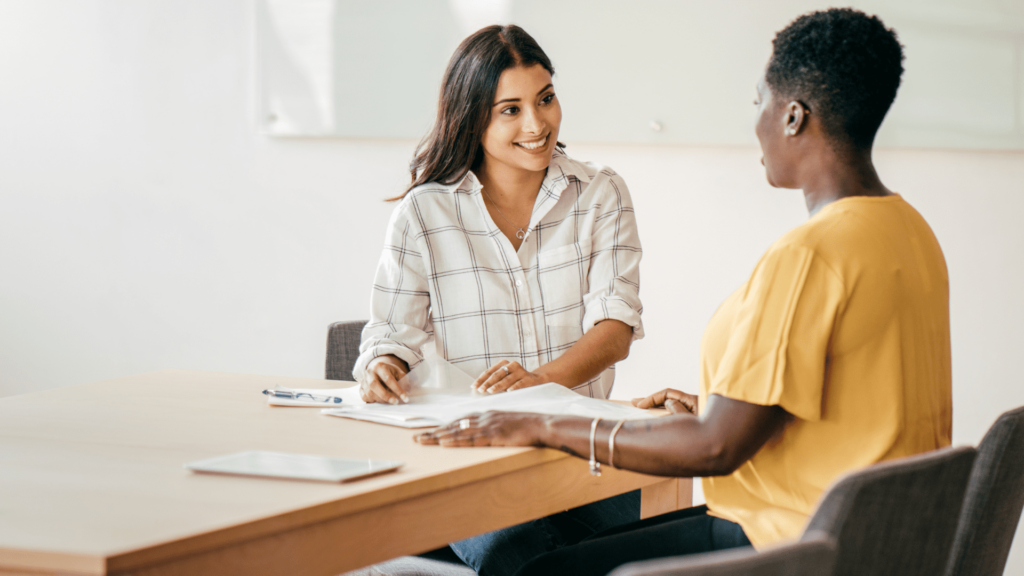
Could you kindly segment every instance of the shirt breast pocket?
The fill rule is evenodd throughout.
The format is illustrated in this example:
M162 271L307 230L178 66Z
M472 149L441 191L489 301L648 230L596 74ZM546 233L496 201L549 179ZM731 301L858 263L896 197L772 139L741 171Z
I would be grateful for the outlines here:
M546 324L550 326L581 326L584 313L584 297L589 290L588 278L591 255L591 242L585 241L544 251L538 253L538 276L541 292Z

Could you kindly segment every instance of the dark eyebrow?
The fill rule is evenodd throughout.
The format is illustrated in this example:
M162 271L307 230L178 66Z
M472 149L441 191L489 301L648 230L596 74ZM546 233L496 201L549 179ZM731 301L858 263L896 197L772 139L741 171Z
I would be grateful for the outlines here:
M504 99L495 103L492 107L497 106L504 103L511 102L517 102L521 100L520 98L511 98L507 99ZM551 88L553 88L553 84L549 83L549 84L543 87L537 94L539 95Z

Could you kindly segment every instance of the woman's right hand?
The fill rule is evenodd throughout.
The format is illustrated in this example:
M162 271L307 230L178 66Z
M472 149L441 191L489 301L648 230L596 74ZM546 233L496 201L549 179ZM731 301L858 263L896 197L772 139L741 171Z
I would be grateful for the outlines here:
M360 393L363 400L368 403L383 403L396 404L408 401L408 396L397 382L409 372L408 365L396 356L388 354L376 358L371 361L366 370L366 378L360 385Z
M698 396L673 389L664 389L645 398L636 398L631 401L636 408L647 409L663 406L672 413L689 413L695 415L698 413Z

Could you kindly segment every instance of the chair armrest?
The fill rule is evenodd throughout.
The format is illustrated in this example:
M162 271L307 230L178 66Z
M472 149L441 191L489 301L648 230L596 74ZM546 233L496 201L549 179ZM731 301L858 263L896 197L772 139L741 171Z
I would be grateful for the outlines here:
M825 533L805 534L803 541L771 548L759 553L750 548L746 548L667 558L626 564L611 572L609 576L775 576L827 576L832 573L836 555L836 543Z

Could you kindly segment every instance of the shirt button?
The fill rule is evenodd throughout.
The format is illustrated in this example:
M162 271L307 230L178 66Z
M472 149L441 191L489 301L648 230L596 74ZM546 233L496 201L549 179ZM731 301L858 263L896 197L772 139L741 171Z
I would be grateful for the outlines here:
M514 282L517 287L521 287L523 283L522 280L518 279Z

